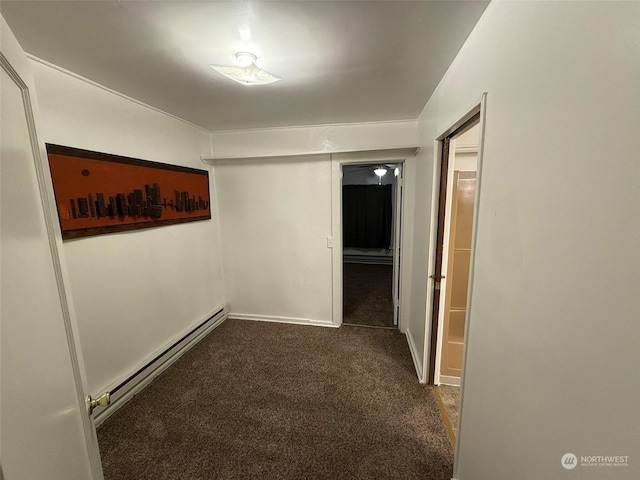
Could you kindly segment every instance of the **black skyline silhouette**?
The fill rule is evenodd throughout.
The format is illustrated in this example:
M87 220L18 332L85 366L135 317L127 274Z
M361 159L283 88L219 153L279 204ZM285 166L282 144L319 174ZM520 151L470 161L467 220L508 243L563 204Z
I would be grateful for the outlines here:
M176 211L189 213L201 210L208 210L210 201L190 195L188 191L175 190L175 198L168 201L166 197L162 199L159 186L156 182L153 185L145 184L144 190L136 189L129 193L118 193L114 196L110 196L106 202L104 193L100 192L94 194L90 193L85 197L79 197L75 199L70 199L70 212L73 219L87 218L118 217L122 218L127 217L149 217L155 220L161 218L164 208L170 208Z

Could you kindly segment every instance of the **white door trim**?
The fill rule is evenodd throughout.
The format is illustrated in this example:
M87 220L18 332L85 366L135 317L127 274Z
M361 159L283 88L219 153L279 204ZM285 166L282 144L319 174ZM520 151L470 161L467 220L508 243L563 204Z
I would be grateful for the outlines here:
M401 164L406 176L405 162L416 154L416 148L374 152L331 153L331 166L332 178L331 183L332 211L331 215L332 261L332 298L333 308L332 317L333 325L339 327L343 320L343 286L342 245L343 241L342 224L342 165L380 163L396 163ZM403 332L403 323L402 312L407 310L401 303L398 327ZM401 259L400 272L404 271L403 265L406 265L408 255L405 249ZM406 201L403 201L401 216L403 219L406 214ZM401 230L400 235L400 241L404 243L404 236Z
M475 203L477 207L480 192L482 160L484 139L487 93L485 92L478 101L474 102L473 107L469 109L462 115L434 140L433 182L432 186L430 234L428 253L426 310L425 311L425 325L423 367L422 383L428 382L431 353L431 327L432 323L434 279L430 278L435 268L435 253L437 237L437 223L438 219L440 172L442 149L442 141L474 116L479 113L479 140L478 147L476 195ZM469 286L467 304L467 317L465 321L465 334L463 360L463 370L466 356L467 338L469 327L469 309L472 293L473 263L475 259L475 249L478 208L474 210L473 233L469 277Z
M479 218L479 203L482 185L482 178L486 121L487 91L482 96L479 106L480 106L479 132L476 183L476 193L474 201L475 206L473 220L469 274L467 306L466 310L463 355L463 371L461 383L460 401L458 423L458 438L460 438L460 434L462 427L461 421L464 402L464 393L465 377L464 373L466 367L469 333L472 326L470 319L471 308L474 290L476 249L477 243L477 235ZM457 477L457 472L460 444L460 442L456 442L453 477Z
M474 106L461 116L434 141L436 159L433 166L433 184L431 222L431 236L429 248L428 276L435 267L435 251L436 233L434 229L437 222L438 212L437 208L439 192L437 187L440 177L440 170L441 141L479 112L479 136L476 181L476 192L472 234L467 305L465 324L463 355L463 372L466 368L469 333L472 326L470 315L474 290L476 249L477 243L477 233L479 218L479 200L481 196L485 133L487 110L487 92L484 92L479 101L474 102ZM431 355L430 348L430 337L433 301L433 280L429 278L425 321L424 358L423 371L426 378L428 374L429 360ZM457 431L457 439L462 438L462 432L464 427L462 422L465 400L464 394L466 377L463 373L461 383L460 400ZM456 441L453 477L457 479L457 475L460 441Z

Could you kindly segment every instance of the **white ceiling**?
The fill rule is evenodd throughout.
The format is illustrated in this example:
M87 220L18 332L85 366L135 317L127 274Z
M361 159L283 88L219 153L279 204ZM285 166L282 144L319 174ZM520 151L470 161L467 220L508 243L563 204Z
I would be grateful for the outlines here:
M3 1L0 10L26 52L212 131L284 126L416 119L418 115L487 5L486 1L154 1ZM234 51L249 50L259 55L266 70L284 78L281 82L263 86L244 86L224 78L210 68L210 64L234 64Z

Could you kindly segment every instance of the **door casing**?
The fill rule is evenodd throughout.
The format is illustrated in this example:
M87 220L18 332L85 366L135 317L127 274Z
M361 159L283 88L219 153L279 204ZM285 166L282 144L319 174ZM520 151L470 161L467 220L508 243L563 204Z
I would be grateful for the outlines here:
M342 222L342 165L350 165L384 163L398 163L403 173L403 178L406 178L406 161L414 156L416 148L384 151L341 153L331 155L332 175L332 269L333 325L339 328L343 320L343 281L342 248L343 241ZM407 203L403 201L401 206L396 205L396 210L400 215L396 219L396 223L400 222L399 237L399 243L403 243L402 220L405 214L404 208ZM402 278L403 265L406 261L407 255L403 255L399 258L400 264L398 269L400 275L398 291L394 292L401 299ZM393 313L398 316L398 328L403 331L403 323L401 313ZM398 311L403 312L403 306L401 300Z
M434 150L437 158L441 158L443 141L476 115L479 117L479 131L476 185L476 194L469 271L469 278L467 304L467 312L465 320L463 359L463 372L466 368L467 352L469 345L469 333L473 325L470 315L474 291L474 276L478 225L480 220L479 209L479 201L481 197L485 131L487 111L487 92L484 92L479 100L471 108L440 135L435 139ZM433 322L436 322L435 329L437 333L437 318L432 317L434 281L430 279L427 284L428 288L427 292L424 346L425 350L423 372L435 370L435 350L429 349L432 341ZM438 193L434 187L432 198L431 235L429 250L429 261L428 272L433 272L435 264L436 233L434 229L438 207ZM457 431L460 439L464 426L462 421L465 402L465 376L463 375L461 384ZM453 478L456 478L460 446L460 442L456 441L453 472ZM440 182L440 162L434 162L434 186ZM428 383L433 384L433 376L429 375Z
M436 187L442 182L442 161L445 160L445 168L448 163L448 139L475 123L479 123L479 135L477 169L477 183L475 203L477 207L481 189L481 174L486 108L486 93L484 93L478 103L456 121L435 140L434 150L439 161L434 163L431 222L431 236L429 248L429 255L425 327L423 372L427 372L424 381L429 384L434 384L438 335L438 319L439 295L436 295L436 276L440 277L444 274L441 270L442 264L437 265L438 271L436 271L436 259L439 230L443 233L444 221L439 229L438 223L445 210L440 215L440 204L441 188ZM470 325L469 318L469 308L473 293L472 288L478 214L478 208L475 208L474 215L471 254L469 273L469 286L467 302L467 317L465 321L463 368L466 360L467 339ZM442 153L447 145L446 158Z

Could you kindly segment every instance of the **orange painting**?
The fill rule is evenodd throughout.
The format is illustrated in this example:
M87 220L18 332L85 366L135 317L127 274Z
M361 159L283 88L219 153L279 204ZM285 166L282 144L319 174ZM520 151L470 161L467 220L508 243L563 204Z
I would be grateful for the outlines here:
M54 145L46 144L63 239L69 239L114 232L211 219L208 171Z

